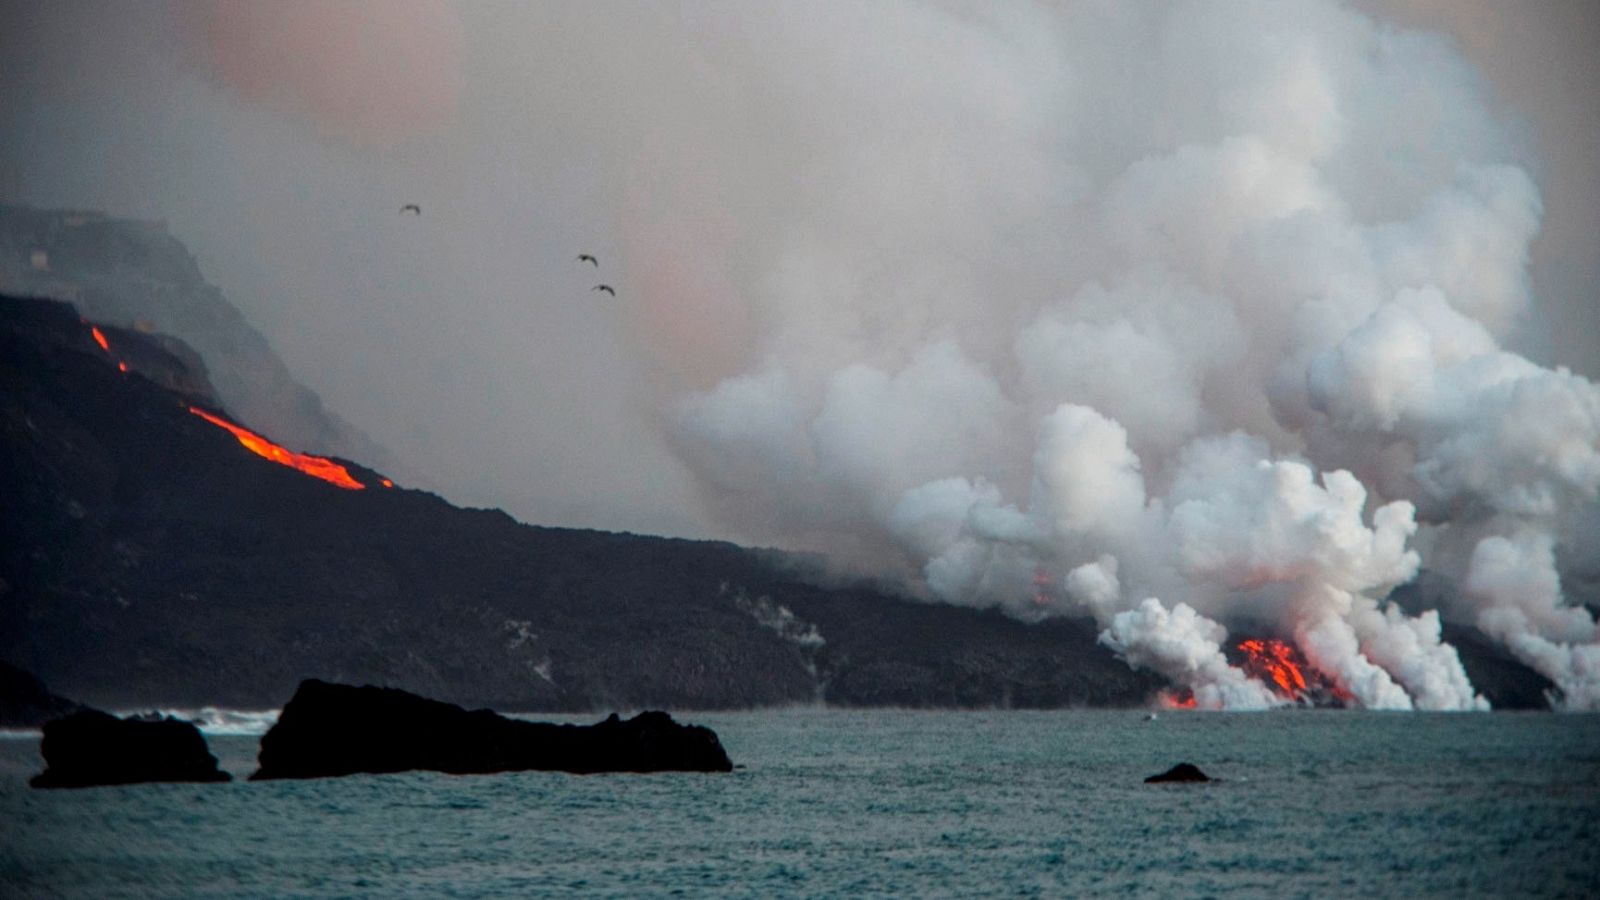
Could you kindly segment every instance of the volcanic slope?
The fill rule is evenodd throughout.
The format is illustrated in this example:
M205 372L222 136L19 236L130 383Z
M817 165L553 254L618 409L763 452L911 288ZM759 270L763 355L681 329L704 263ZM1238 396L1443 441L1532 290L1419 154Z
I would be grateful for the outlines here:
M218 421L249 429L220 406L197 356L174 339L86 322L71 305L0 296L0 624L0 658L37 674L55 690L98 706L213 705L262 708L282 704L302 678L389 685L460 704L515 710L581 710L616 707L730 708L821 701L844 705L969 706L1121 705L1143 703L1159 686L1151 675L1131 671L1098 645L1089 621L1019 622L996 613L917 603L861 587L821 587L791 557L732 545L523 525L499 511L456 508L428 492L384 486L384 476L353 462L328 460L360 488L340 486L255 453Z
M370 464L386 465L390 455L383 447L326 408L317 394L297 382L266 340L225 297L220 289L206 281L195 258L162 222L114 217L92 210L44 209L0 202L0 293L51 298L71 302L94 321L172 335L199 351L210 366L218 395L240 416L296 448L356 456Z

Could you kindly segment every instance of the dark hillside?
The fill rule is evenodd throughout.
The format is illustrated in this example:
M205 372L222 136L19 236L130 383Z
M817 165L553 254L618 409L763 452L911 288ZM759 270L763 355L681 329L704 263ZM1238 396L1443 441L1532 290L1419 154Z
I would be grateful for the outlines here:
M1098 648L1088 622L1029 625L992 613L916 603L863 589L824 588L806 581L778 556L725 544L526 526L497 511L459 509L426 492L382 487L380 473L345 462L361 490L345 490L254 454L221 428L189 412L191 403L221 415L195 358L181 343L133 330L104 330L111 349L103 350L73 308L49 301L0 298L0 636L0 658L34 672L55 690L95 705L207 704L260 707L280 705L303 677L391 685L457 703L512 709L578 710L599 707L734 707L795 702L959 706L1141 703L1158 684Z
M317 395L297 381L266 340L203 274L196 259L162 222L119 218L88 210L43 209L0 202L0 294L46 297L71 302L84 314L102 325L174 336L200 353L212 367L217 397L245 420L297 449L354 456L372 464L384 464L386 450L325 407Z

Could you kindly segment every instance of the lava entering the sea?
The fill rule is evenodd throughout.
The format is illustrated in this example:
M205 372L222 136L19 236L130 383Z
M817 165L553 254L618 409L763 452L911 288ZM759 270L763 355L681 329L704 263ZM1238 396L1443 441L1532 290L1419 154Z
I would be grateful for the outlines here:
M1236 646L1246 656L1242 667L1247 674L1268 684L1281 696L1294 701L1314 705L1326 705L1330 699L1341 705L1348 705L1351 695L1336 685L1330 684L1310 666L1298 649L1288 642L1272 639L1246 639Z
M1239 649L1247 655L1246 671L1252 675L1275 685L1279 693L1288 696L1297 696L1307 690L1307 681L1301 666L1296 659L1298 655L1292 646L1283 641L1250 639L1240 642Z
M1158 698L1159 705L1164 709L1196 709L1197 701L1192 690L1184 688L1176 691L1163 691Z
M326 458L290 451L244 428L191 405L189 411L207 421L232 433L242 446L263 457L328 482L338 487L353 490L361 490L367 486L353 478L345 467Z

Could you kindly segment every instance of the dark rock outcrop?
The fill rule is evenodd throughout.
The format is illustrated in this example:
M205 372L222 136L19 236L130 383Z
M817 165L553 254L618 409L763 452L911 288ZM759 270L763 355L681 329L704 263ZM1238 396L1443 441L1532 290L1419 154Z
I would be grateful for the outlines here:
M41 751L48 769L29 781L34 788L65 788L157 782L222 782L232 780L229 774L219 770L200 732L192 723L174 718L139 718L121 719L97 710L83 709L44 725Z
M615 714L593 726L561 725L510 720L489 710L471 710L390 688L347 686L309 679L302 683L274 726L261 740L260 767L250 780L330 777L354 774L430 770L458 775L528 770L550 770L576 773L685 771L726 772L733 768L715 733L706 727L680 725L664 712L644 712L624 721Z
M51 693L40 680L30 673L0 661L0 727L26 728L35 727L53 719L67 715L79 709L79 704Z
M1144 783L1163 783L1172 782L1183 783L1208 782L1213 780L1194 765L1186 762L1177 765L1165 772L1147 777Z

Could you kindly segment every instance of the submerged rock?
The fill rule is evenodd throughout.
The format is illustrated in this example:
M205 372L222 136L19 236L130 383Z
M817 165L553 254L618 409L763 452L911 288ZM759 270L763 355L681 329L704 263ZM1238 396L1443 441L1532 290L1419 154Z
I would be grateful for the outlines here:
M1194 765L1186 762L1177 765L1165 772L1147 777L1144 783L1185 782L1207 782L1213 780Z
M329 777L353 774L429 770L461 775L526 770L553 770L577 773L681 771L726 772L733 768L716 734L706 727L680 725L664 712L644 712L624 721L614 714L592 727L511 720L488 710L471 710L390 688L358 687L304 680L272 728L261 738L260 768L250 780Z
M97 710L83 709L44 725L41 752L47 763L46 770L29 781L34 788L61 788L158 782L222 782L231 780L231 776L217 768L217 762L199 731L191 722L169 717L157 718L121 719Z

